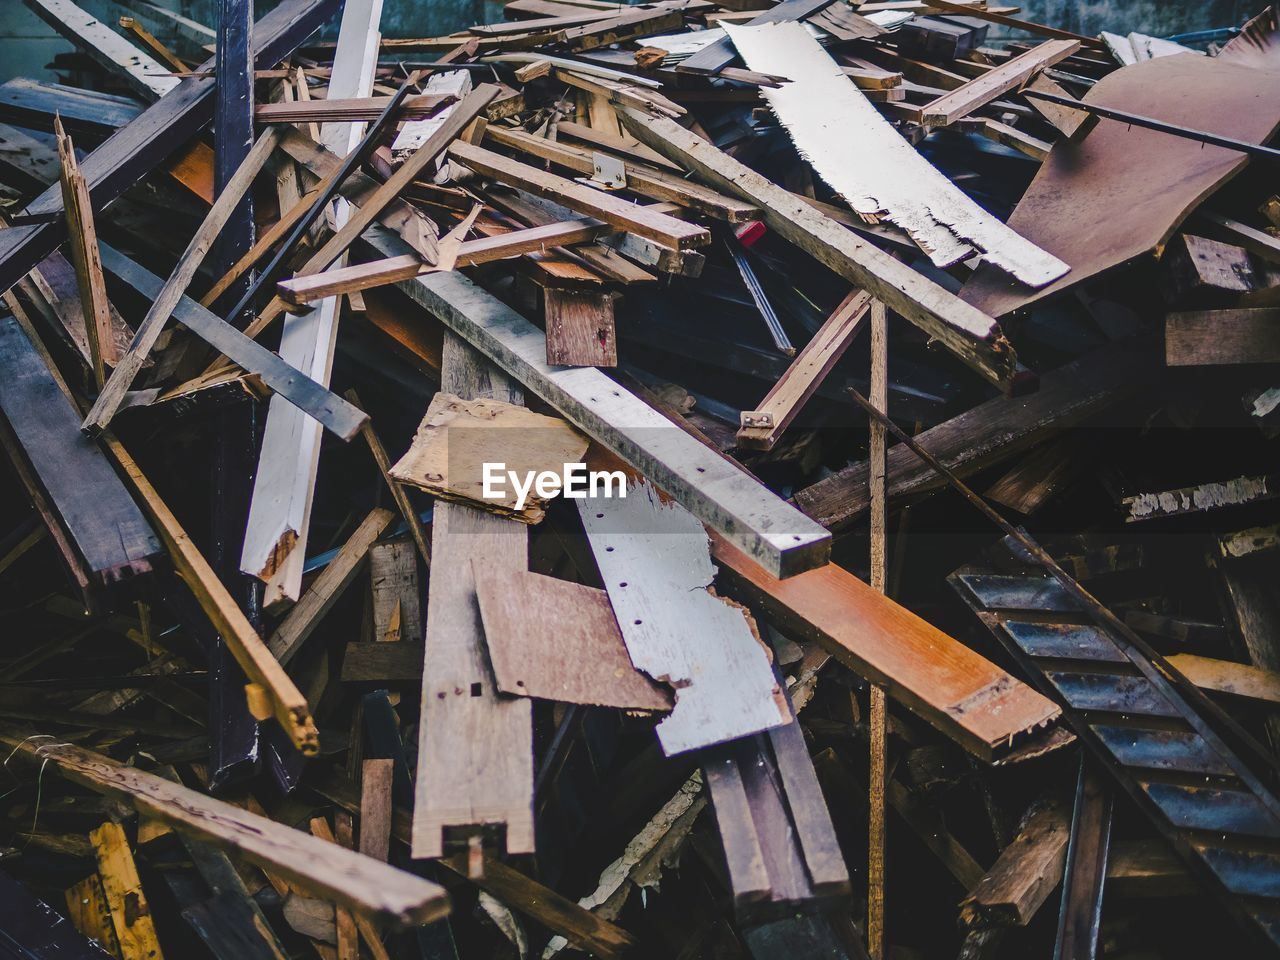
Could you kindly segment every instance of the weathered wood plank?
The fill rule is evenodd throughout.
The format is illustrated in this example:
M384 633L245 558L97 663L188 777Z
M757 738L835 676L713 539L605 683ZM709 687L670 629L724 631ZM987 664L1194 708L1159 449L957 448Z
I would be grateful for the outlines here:
M448 914L449 906L446 892L434 883L243 809L88 750L64 743L48 743L52 738L25 738L20 734L4 731L0 737L13 751L39 764L47 760L51 770L96 792L126 802L141 813L280 876L315 895L343 905L366 917L408 927L429 922Z
M1165 324L1165 359L1168 366L1194 366L1262 363L1280 363L1280 307L1172 313L1167 314Z
M947 92L921 108L921 122L927 125L946 126L982 107L1006 92L1021 87L1037 73L1073 54L1081 45L1079 41L1064 39L1046 41L974 78L962 86Z
M123 960L164 960L150 910L125 833L119 824L107 821L91 832L89 836L96 852L105 899L110 913Z

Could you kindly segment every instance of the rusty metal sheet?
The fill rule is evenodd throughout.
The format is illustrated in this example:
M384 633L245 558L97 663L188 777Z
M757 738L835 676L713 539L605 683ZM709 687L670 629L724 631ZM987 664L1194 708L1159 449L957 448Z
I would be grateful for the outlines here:
M1189 214L1212 193L1244 168L1247 158L1239 152L1102 118L1081 140L1057 143L1008 221L1020 235L1071 265L1068 276L1038 290L1011 280L1007 274L983 263L961 290L961 298L994 317L1003 315L1160 248ZM1280 127L1280 65L1271 68L1273 57L1242 56L1237 60L1184 54L1145 61L1116 71L1099 81L1083 100L1199 130L1256 143L1266 142Z

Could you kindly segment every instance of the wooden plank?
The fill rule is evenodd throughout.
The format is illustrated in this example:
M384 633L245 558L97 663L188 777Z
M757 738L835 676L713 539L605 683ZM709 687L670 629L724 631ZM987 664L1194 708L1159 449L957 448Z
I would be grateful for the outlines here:
M398 683L411 681L420 682L423 675L423 645L418 642L403 640L396 643L377 641L367 643L349 642L345 648L340 680L345 683Z
M1144 351L1119 347L1088 355L1042 377L1039 391L1023 399L996 398L920 433L916 440L960 476L971 474L1069 428L1148 387L1159 374L1159 368ZM796 492L795 504L827 527L838 529L857 519L869 507L866 491L867 462L859 462ZM895 445L888 454L888 494L890 498L917 494L943 487L944 482L903 445Z
M650 483L632 481L625 496L594 496L577 501L578 511L633 664L652 677L671 684L676 690L673 711L655 728L660 743L667 756L731 740L791 722L791 712L773 674L766 649L747 611L707 591L715 574L705 533L693 515L676 503L665 503Z
M1202 689L1218 693L1225 693L1271 704L1280 703L1280 674L1257 666L1188 654L1177 654L1168 657L1169 662L1190 681Z
M663 32L682 28L684 23L683 14L679 4L656 4L647 9L643 7L627 10L612 17L579 26L572 26L558 32L554 40L571 51L580 52Z
M269 651L239 607L166 505L119 441L108 433L102 437L108 451L119 464L158 530L178 574L189 588L249 680L266 691L275 717L290 740L303 754L314 755L318 750L318 733L304 697Z
M802 24L791 22L752 27L726 27L730 36L751 70L789 77L792 82L760 91L816 173L867 220L886 220L904 229L938 267L948 266L976 254L1030 287L1041 287L1065 275L1068 265L1020 236L973 201L925 159L840 71ZM849 148L854 141L861 145L856 152Z
M5 731L0 737L16 752L37 763L48 761L51 769L73 782L133 806L141 814L162 821L174 829L282 877L315 895L345 906L366 917L399 926L421 925L444 917L449 911L448 897L439 885L212 797L71 744L47 742L52 738L23 739L22 735Z
M189 69L189 65L180 59L171 51L155 36L150 32L133 16L121 16L118 21L121 28L129 32L174 73L186 73ZM252 70L251 63L248 68Z
M736 439L740 446L751 449L770 450L858 335L873 298L863 290L855 289L850 292L797 356L755 409L742 412Z
M719 536L712 534L713 556L721 571L720 585L760 609L790 635L816 642L856 673L886 688L890 695L979 758L993 759L1056 717L1059 712L1055 705L980 655L882 595L834 563L781 582L769 576Z
M705 181L742 197L763 210L765 222L787 240L792 242L850 282L861 287L939 341L990 381L1008 390L1019 378L1015 356L992 319L972 308L926 278L901 263L705 141L666 118L647 116L622 108L619 115L628 132L647 145L686 167Z
M290 662L362 567L372 545L395 518L395 513L381 508L374 508L350 536L336 555L325 567L267 641L267 647L273 657L283 665Z
M369 563L374 636L377 641L419 640L423 636L417 568L417 554L411 541L401 539L372 545L369 552Z
M421 703L421 716L412 836L414 858L443 856L447 831L473 832L489 824L505 824L505 851L509 854L534 852L532 709L529 699L500 697L486 659L474 574L476 567L498 575L519 573L527 569L527 529L523 524L461 504L442 502L435 505ZM522 390L451 333L445 340L442 388L463 397L522 402ZM458 751L458 743L468 743L468 750Z
M947 126L979 109L1009 91L1021 88L1039 72L1071 55L1082 46L1078 40L1059 39L1044 42L970 80L964 85L946 93L921 108L921 122L930 126Z
M254 109L254 121L260 124L291 124L372 121L378 119L394 99L389 96L367 96L363 97L342 97L313 100L284 101L260 104ZM450 102L454 98L435 94L415 94L405 98L397 113L397 117L410 118L429 116Z
M211 77L185 80L168 95L115 134L81 163L95 209L102 209L186 143L209 120L212 110L211 98L217 82ZM264 16L254 30L258 64L274 65L335 11L339 0L287 0ZM60 216L56 222L46 222L0 231L0 290L9 289L66 238ZM26 212L33 216L62 214L60 187L53 186L29 204Z
M273 398L269 404L239 564L241 571L265 581L262 603L268 609L299 597L322 433L320 426L293 407ZM376 69L382 0L352 0L344 5L328 94L334 98L370 96ZM319 384L328 385L335 349L340 302L333 297L302 313L285 318L279 352L282 359ZM321 127L321 141L339 164L363 138L364 124L330 123ZM351 206L341 199L333 207L334 226L340 231L351 213Z
M0 318L0 409L21 451L22 462L52 507L54 516L49 518L58 537L68 537L97 583L104 584L152 570L162 550L155 534L97 446L79 431L80 415L55 378L42 355L15 318Z
M1217 233L1229 242L1243 247L1250 252L1272 263L1280 263L1280 238L1269 233L1211 211L1200 211L1197 215L1202 220L1214 225Z
M261 136L230 182L225 185L217 200L180 257L172 273L139 325L128 351L120 360L107 383L96 399L82 426L88 432L99 432L107 427L153 346L206 256L234 214L240 199L248 193L254 180L280 140L270 129Z
M476 568L475 581L486 646L498 688L506 694L631 710L668 711L673 703L670 692L634 668L605 591L527 571L500 576Z
M394 769L394 761L390 759L366 759L362 763L359 844L360 854L385 862L388 860L392 825L392 784Z
M610 367L617 366L617 350L614 311L616 292L549 287L544 288L543 295L547 342L547 362L552 365Z
M102 388L106 380L105 368L107 363L115 365L118 359L112 335L110 307L103 277L99 247L88 187L79 169L73 144L63 129L60 119L55 116L55 131L61 168L61 183L71 258L75 268L91 371L98 389Z
M92 365L83 307L79 293L78 280L75 269L58 251L45 258L29 276L34 292L52 314L56 325L61 326L74 349L86 363ZM110 319L110 338L112 362L127 350L134 333L113 305L108 301L108 311ZM105 245L99 242L99 257L105 261Z
M460 142L454 142L449 148L449 155L482 175L495 178L510 186L517 186L540 196L547 196L576 211L606 221L614 226L673 249L689 249L709 244L710 236L706 228L634 205L609 194L521 163L484 149Z
M159 99L177 88L181 81L171 76L167 68L150 55L140 50L97 18L76 5L72 0L23 0L25 5L53 29L111 72L116 74L135 91L148 100Z
M368 417L356 406L332 393L290 366L277 355L248 337L222 319L188 297L182 296L172 310L172 317L247 372L259 378L264 385L306 413L343 440L350 439L368 422ZM154 303L163 290L164 281L104 243L101 251L104 269Z
M1165 317L1165 359L1168 366L1199 366L1262 363L1280 363L1280 308L1253 308L1171 313Z
M391 146L393 160L408 160L448 119L453 109L447 107L428 119L411 121L404 124ZM426 95L454 98L460 100L472 91L472 73L466 70L434 71L423 88Z
M767 569L785 576L825 563L829 553L829 533L805 520L738 467L713 454L694 439L673 428L663 416L594 368L555 369L546 364L545 335L501 301L454 273L427 276L402 284L402 289L509 374L524 383L571 422L622 457L713 528L722 531ZM372 237L374 247L384 256L402 253L400 246L384 235Z
M1061 882L1065 863L1071 822L1070 809L1065 797L1053 797L1038 803L1030 812L1017 836L1002 852L992 867L973 888L961 905L961 919L967 926L1026 926Z
M653 200L673 203L725 222L736 224L758 220L761 214L756 207L684 179L677 174L654 168L643 162L623 160L627 191ZM490 126L485 129L485 138L493 143L550 161L557 165L588 176L593 173L594 165L592 151L509 128Z
M119 824L108 821L89 833L97 859L104 893L123 960L164 960L149 907L125 833Z

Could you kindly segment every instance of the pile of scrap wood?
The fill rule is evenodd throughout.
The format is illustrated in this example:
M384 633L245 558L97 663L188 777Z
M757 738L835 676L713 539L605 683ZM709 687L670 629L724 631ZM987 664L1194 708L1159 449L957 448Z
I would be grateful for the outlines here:
M22 0L75 48L54 61L57 79L0 83L0 754L0 955L30 958L683 958L934 958L1263 956L1280 944L1280 261L1280 33L1273 10L1185 45L1136 33L1082 37L979 0L658 0L508 0L504 20L436 38L382 38L383 0L282 0L255 21L252 0L222 0L218 29L141 0Z

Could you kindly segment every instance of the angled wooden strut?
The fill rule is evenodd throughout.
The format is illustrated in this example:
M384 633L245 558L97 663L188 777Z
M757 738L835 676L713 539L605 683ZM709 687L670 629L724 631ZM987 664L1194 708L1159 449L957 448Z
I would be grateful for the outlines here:
M527 569L527 526L465 504L438 502L435 506L424 659L419 747L412 834L413 857L442 857L447 832L504 824L507 854L534 852L532 706L529 699L500 697L486 657L483 628L476 593L474 566L481 566L490 576ZM524 392L453 334L446 334L441 388L468 399L490 398L520 404Z
M186 143L211 118L216 82L211 76L186 79L91 153L80 165L96 209L102 209ZM28 205L25 213L42 218L40 223L0 231L0 291L9 289L58 246L67 235L61 221L62 203L60 186L53 185ZM255 52L258 66L274 66L335 12L339 0L285 0L255 25ZM53 214L56 220L43 220Z

